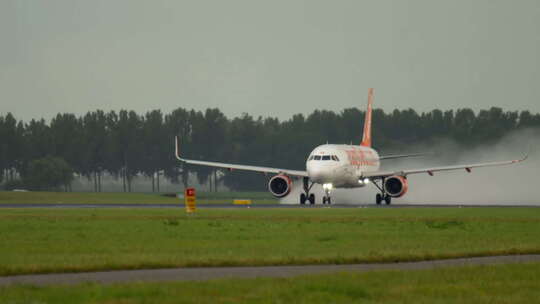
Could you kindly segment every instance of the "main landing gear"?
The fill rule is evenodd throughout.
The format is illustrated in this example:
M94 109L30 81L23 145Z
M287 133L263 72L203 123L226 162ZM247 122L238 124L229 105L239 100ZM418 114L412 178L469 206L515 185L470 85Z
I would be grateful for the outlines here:
M379 205L384 201L386 205L390 205L391 203L392 197L386 193L386 192L384 189L384 178L381 183L381 186L379 186L375 180L373 180L373 184L382 192L376 194L376 204Z
M311 194L309 193L314 183L309 184L309 179L308 177L304 177L303 180L303 184L304 194L303 192L300 196L300 204L305 204L307 200L311 205L315 204L315 196L312 192Z

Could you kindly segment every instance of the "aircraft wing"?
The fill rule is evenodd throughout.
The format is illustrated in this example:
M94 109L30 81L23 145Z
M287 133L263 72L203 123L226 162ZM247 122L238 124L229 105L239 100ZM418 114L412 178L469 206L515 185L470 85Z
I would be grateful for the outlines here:
M306 171L293 170L276 168L256 166L246 165L232 164L216 162L204 161L185 159L180 157L178 142L178 138L176 136L175 141L175 155L178 160L190 164L199 165L227 169L231 171L234 170L239 170L260 172L265 173L282 174L286 174L292 176L303 177L307 177L308 175Z
M431 155L431 153L416 153L412 154L403 154L391 155L379 156L379 160L383 160L394 159L402 158L417 157L422 156Z
M414 174L426 173L433 176L435 172L446 171L465 170L470 173L473 168L487 167L496 166L508 165L517 163L525 161L529 157L526 154L523 158L514 160L495 162L478 163L465 165L444 166L418 169L403 170L395 171L381 171L367 172L363 173L360 178L364 178L381 179L387 177L396 175L406 177L407 175Z

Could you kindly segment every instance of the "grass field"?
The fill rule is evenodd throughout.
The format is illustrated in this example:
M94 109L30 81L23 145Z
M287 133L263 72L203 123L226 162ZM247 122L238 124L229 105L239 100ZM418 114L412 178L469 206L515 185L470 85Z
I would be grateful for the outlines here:
M540 208L368 208L344 209L319 208L315 209L200 209L195 215L187 216L182 209L35 209L0 209L0 275L34 273L189 266L263 265L410 261L441 258L528 253L540 253Z
M120 204L183 204L183 200L173 197L150 193L95 193L73 192L14 192L0 191L0 204L103 204L109 203ZM219 192L215 193L209 192L197 192L198 203L228 203L232 204L233 199L252 199L253 203L258 204L278 204L277 200L273 198L271 194L264 192Z
M379 271L364 273L347 273L305 276L282 279L231 279L202 282L154 283L136 283L105 286L97 284L86 284L75 286L61 286L43 287L21 286L0 288L3 303L66 303L67 298L72 303L260 303L428 303L537 303L540 298L540 263L531 264L464 267L409 271Z

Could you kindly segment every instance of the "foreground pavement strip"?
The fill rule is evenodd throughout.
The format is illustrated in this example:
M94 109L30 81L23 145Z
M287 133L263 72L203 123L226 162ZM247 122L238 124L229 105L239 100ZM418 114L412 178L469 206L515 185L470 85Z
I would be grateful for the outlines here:
M533 262L540 262L540 254L538 255L517 255L463 258L413 262L363 264L331 265L278 266L242 267L214 267L129 270L74 273L64 273L8 276L0 278L0 286L5 286L13 284L28 284L41 286L59 284L71 285L86 282L94 282L106 284L130 282L194 281L203 281L224 278L246 278L267 277L272 278L289 277L307 274L318 274L347 271L354 272L363 272L379 270L417 270L456 266L505 264Z

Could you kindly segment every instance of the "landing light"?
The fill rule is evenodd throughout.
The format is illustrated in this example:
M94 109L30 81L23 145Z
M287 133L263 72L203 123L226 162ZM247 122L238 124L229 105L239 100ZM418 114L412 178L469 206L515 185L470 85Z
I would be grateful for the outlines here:
M323 189L326 190L332 190L333 186L331 183L326 183L328 184L323 184Z
M364 185L364 184L368 184L370 182L369 178L363 178L365 179L360 179L358 180L359 184Z

